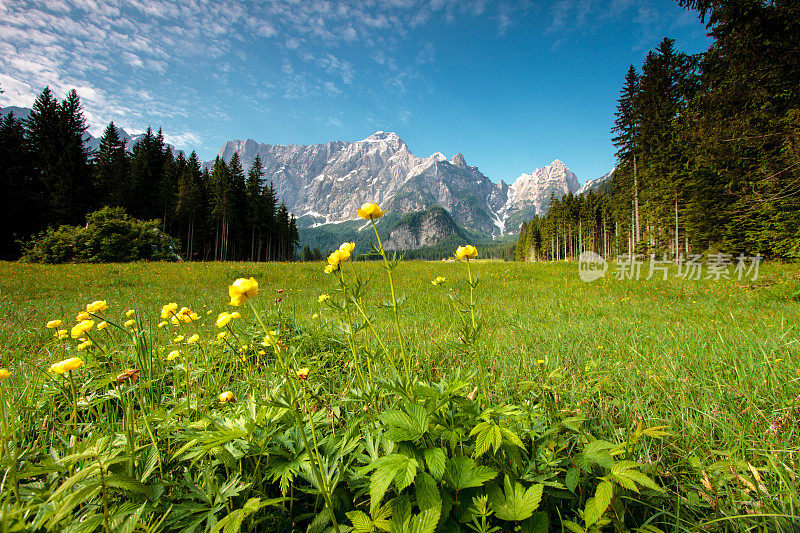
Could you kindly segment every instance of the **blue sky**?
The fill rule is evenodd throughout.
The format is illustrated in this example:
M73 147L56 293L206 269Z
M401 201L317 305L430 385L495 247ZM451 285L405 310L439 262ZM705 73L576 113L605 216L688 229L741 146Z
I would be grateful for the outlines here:
M668 0L561 0L556 2L465 0L266 1L262 2L130 0L122 3L91 0L0 1L0 87L0 105L28 106L46 84L60 96L74 86L82 98L92 133L98 135L110 120L134 134L149 126L162 127L168 141L187 151L196 150L204 161L213 158L225 140L250 138L269 144L309 144L337 140L361 140L377 130L396 131L418 157L439 151L450 157L457 152L495 181L508 181L559 158L583 181L601 176L615 164L609 135L618 94L629 63L639 67L646 55L665 35L676 39L677 49L695 54L706 49L710 42L696 16Z

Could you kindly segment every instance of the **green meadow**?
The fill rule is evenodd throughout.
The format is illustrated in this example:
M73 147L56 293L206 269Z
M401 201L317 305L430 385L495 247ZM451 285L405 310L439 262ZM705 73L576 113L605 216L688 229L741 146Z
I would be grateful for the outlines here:
M682 280L673 270L669 279L580 281L576 263L517 263L472 260L474 328L471 315L469 274L465 262L400 262L392 269L396 309L383 262L343 262L341 273L325 274L322 263L153 263L53 266L0 262L0 366L11 373L1 384L4 410L0 530L143 531L775 531L797 522L800 487L800 350L797 326L800 316L800 266L764 263L756 280ZM57 338L58 329L72 330L76 314L98 299L110 306L92 318L91 345L77 352L78 338ZM258 281L258 293L237 309L229 305L228 284L251 276ZM198 320L159 327L162 306L172 301L195 312ZM63 375L47 371L51 363L79 356L84 365ZM219 328L215 323L220 313L238 310L242 316ZM116 379L127 369L138 370L137 379ZM64 325L50 330L44 324L58 318ZM236 402L217 400L227 390Z

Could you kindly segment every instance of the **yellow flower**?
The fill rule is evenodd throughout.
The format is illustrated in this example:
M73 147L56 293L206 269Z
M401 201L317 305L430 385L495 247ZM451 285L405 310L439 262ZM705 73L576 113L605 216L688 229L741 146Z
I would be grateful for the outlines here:
M93 328L94 324L94 320L84 320L76 325L72 328L70 334L72 338L78 338Z
M55 319L57 320L52 320L48 322L47 321L46 327L51 329L56 328L62 325L63 321L59 319Z
M187 343L190 344L192 344L198 342L199 338L199 334L194 334L187 339Z
M440 285L446 281L446 278L441 276L437 276L434 280L431 281L432 284L437 286Z
M258 291L258 282L252 277L248 279L244 278L239 278L231 285L228 288L231 301L228 305L241 306L247 299L256 295Z
M322 294L318 296L318 303L323 303L331 298L330 297L328 294Z
M330 265L337 266L342 262L346 261L349 257L349 253L342 252L341 250L336 250L328 256L327 260Z
M367 219L371 219L373 220L381 217L385 214L379 207L376 203L364 203L358 210L358 214L360 218Z
M304 368L297 370L296 375L297 375L297 379L302 380L306 380L309 374L310 370L309 368Z
M135 311L136 310L131 309L127 311L126 311L125 315L126 317L130 317L134 315Z
M165 304L162 308L160 317L165 319L170 317L174 314L178 307L177 303L172 302L172 303Z
M229 315L232 319L236 319L241 318L241 314L237 311L235 311Z
M10 375L10 372L7 370L3 368L0 368L0 381L7 379Z
M158 324L158 328L168 327L168 323L167 321L163 321Z
M233 393L230 391L225 391L219 395L219 399L220 403L236 402Z
M81 351L88 347L92 345L94 343L90 340L86 340L77 346L77 351Z
M192 321L196 321L200 319L199 314L198 316L196 312L194 312L190 314L189 317Z
M223 339L226 337L228 333L224 331L223 332L219 332L217 335L217 339Z
M68 334L67 330L59 330L53 335L55 336L60 340L62 340L68 337Z
M59 362L54 364L50 366L50 371L60 374L78 369L84 364L83 360L77 357L73 357Z
M473 259L477 257L477 251L475 247L471 245L466 245L464 246L459 246L455 253L455 257L460 260L467 259Z
M88 312L82 311L81 313L80 311L76 317L76 322L80 322L91 318L91 316Z
M86 305L86 311L89 313L97 313L105 310L109 307L106 300L96 301Z
M173 340L173 342L177 342L176 343L180 342L184 340L184 336L182 335L177 335Z
M317 319L319 315L316 313L315 312L312 316L312 319Z
M348 254L348 256L352 253L355 247L355 243L353 242L344 242L339 248L339 250Z
M102 321L97 326L97 328L98 330L102 330L106 328L108 324L106 321Z
M219 314L217 319L215 323L218 328L222 328L226 326L230 321L232 317L231 316L231 315L226 312L223 312Z
M329 274L338 270L339 269L339 265L338 264L334 266L335 265L328 264L330 265L326 265L324 270L326 274Z
M167 361L171 361L179 357L180 357L181 354L179 350L174 350L169 353L167 357Z
M136 320L134 319L129 319L123 323L124 327L130 327L136 324Z

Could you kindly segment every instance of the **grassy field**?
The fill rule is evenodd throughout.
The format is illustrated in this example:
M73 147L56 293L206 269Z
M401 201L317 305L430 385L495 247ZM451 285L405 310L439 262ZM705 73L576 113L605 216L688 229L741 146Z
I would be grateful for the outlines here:
M335 275L324 275L321 264L132 264L47 266L0 262L0 366L12 372L2 383L8 423L3 432L3 528L17 523L49 530L74 529L187 530L225 527L229 530L410 530L432 524L439 531L552 530L777 530L797 521L800 486L800 347L798 341L800 266L766 264L755 281L616 280L580 281L575 263L537 264L474 261L476 330L470 327L468 274L463 262L400 262L393 272L399 306L399 323L410 371L404 372L385 269L377 262L345 263L346 300ZM107 300L110 307L101 316L120 326L90 333L95 345L76 353L77 339L57 340L45 323L61 318L69 331L77 314L93 300ZM227 286L237 278L253 276L260 286L225 339L217 340L218 313L230 310ZM159 328L161 307L170 301L193 309L200 319L188 325ZM466 458L473 473L489 468L496 476L460 488L451 469L466 467ZM78 355L87 364L63 377L45 372L51 363ZM412 437L400 431L405 416L414 419L416 406L424 406L425 424ZM113 378L127 367L142 370L139 382L116 384ZM432 448L445 450L444 475L427 458ZM542 501L512 502L515 487L534 500L541 485ZM230 389L238 403L220 406L216 395ZM403 458L408 479L384 457ZM307 382L291 378L303 366L312 369ZM277 343L261 345L265 329L274 330ZM122 326L128 309L134 309L135 328ZM362 293L354 290L356 276L367 283ZM180 349L182 358L167 363L166 355ZM201 341L188 346L185 339L196 332ZM636 476L618 475L635 464Z

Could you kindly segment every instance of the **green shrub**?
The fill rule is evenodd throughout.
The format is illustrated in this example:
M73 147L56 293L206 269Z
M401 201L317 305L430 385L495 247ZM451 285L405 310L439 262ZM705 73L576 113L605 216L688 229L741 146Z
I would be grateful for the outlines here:
M64 225L57 228L50 228L34 237L27 243L23 243L23 261L39 263L56 263L75 262L79 263L126 262L141 260L162 261L180 260L174 239L158 229L158 220L146 221L138 220L126 214L123 208L105 207L87 215L87 223L85 227L68 226Z

